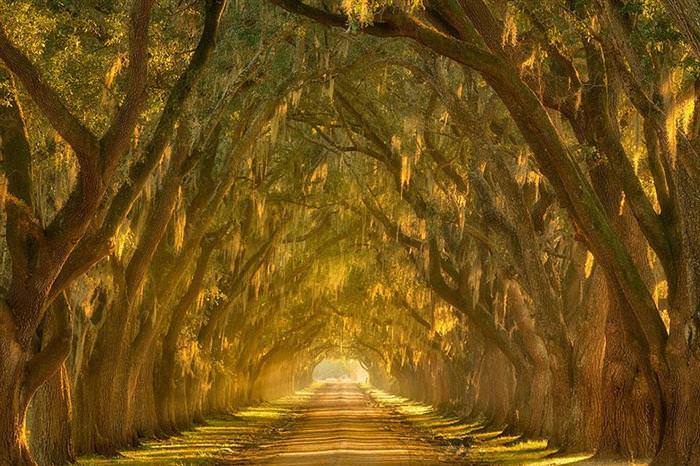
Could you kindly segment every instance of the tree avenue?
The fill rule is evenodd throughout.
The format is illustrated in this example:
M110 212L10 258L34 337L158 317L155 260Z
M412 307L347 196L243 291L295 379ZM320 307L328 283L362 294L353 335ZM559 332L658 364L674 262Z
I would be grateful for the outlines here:
M700 4L697 0L428 0L411 2L284 0L122 0L0 0L0 222L0 465L63 465L84 454L112 455L145 439L175 436L214 415L282 396L309 384L314 366L327 357L358 359L376 387L454 411L524 438L545 439L560 452L591 452L603 460L649 458L654 466L700 465L700 106Z

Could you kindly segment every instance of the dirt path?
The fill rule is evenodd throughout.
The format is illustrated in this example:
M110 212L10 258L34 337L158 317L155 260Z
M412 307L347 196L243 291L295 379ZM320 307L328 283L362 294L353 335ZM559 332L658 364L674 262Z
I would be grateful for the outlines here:
M350 383L329 383L313 386L277 400L242 409L234 414L208 419L207 424L170 439L146 441L138 449L123 451L118 458L89 457L80 459L79 464L85 466L150 466L317 465L452 465L487 466L560 466L566 464L585 466L625 466L647 464L622 461L589 461L589 455L560 455L543 440L528 440L502 434L501 430L438 413L431 407L369 386Z
M378 404L355 383L330 383L320 386L307 404L298 410L300 416L292 428L275 440L259 445L244 458L231 458L232 463L245 463L275 465L393 465L441 464L441 449L421 439L400 414Z

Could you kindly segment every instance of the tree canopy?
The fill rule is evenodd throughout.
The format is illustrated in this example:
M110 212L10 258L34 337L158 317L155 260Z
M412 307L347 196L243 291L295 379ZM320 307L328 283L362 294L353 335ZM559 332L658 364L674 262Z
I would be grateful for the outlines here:
M700 4L695 0L488 1L472 0L303 2L299 0L87 1L0 0L0 155L2 159L0 285L0 464L63 464L84 453L110 454L143 438L176 434L211 414L283 395L310 382L315 365L326 358L358 359L377 386L501 426L530 438L545 438L562 451L596 451L601 457L654 457L653 465L700 465L700 228L694 214L700 210L700 67Z

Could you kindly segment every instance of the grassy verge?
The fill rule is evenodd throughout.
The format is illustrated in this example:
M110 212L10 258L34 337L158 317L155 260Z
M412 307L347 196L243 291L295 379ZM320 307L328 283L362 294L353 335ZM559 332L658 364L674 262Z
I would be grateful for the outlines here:
M255 446L260 439L274 434L270 431L279 428L281 423L293 415L295 408L304 403L313 393L313 387L277 400L254 407L244 408L232 414L208 419L207 424L166 440L144 441L140 448L120 452L120 456L115 458L93 457L81 457L77 464L81 466L92 466L111 465L128 466L179 465L186 466L213 465L222 458Z
M644 466L647 462L609 461L594 461L591 454L565 455L557 455L557 450L549 447L546 440L529 440L514 436L503 435L503 430L487 428L481 421L467 421L458 417L442 415L432 406L388 393L368 385L363 385L363 389L378 403L402 415L425 439L439 443L453 450L453 454L471 465L488 464L515 466L550 466L569 464L580 466L625 466L629 465Z

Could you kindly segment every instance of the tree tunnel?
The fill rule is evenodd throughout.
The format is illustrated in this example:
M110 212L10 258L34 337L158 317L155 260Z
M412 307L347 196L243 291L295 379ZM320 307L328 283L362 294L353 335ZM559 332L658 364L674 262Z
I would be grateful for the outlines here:
M539 439L556 452L596 454L603 461L648 458L654 466L700 466L700 221L700 106L698 4L690 1L502 2L476 0L403 2L264 0L179 0L79 1L0 0L0 421L0 465L63 465L82 455L114 455L150 439L173 438L216 417L291 396L324 375L370 381L371 385L519 440ZM372 416L391 411L374 408L359 387L354 394ZM484 437L475 434L461 445L467 449Z

